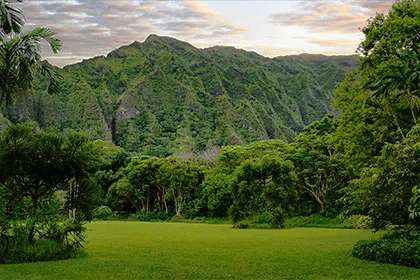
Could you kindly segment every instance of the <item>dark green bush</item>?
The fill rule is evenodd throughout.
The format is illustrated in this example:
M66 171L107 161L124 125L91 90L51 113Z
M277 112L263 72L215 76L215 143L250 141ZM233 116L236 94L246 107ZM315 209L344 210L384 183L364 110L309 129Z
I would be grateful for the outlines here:
M8 225L8 231L0 232L0 263L11 263L32 262L56 260L67 259L77 254L79 248L81 248L84 241L84 233L85 229L82 223L69 220L59 223L53 220L39 225L35 228L37 233L32 240L29 240L27 235L32 225L29 218L26 222L14 222Z
M244 221L240 222L239 222L233 225L234 228L243 229L249 228L250 226L248 222L242 222Z
M136 214L137 219L141 221L153 221L160 220L164 221L169 220L173 217L173 214L170 213L165 211L155 212L150 212L147 214L143 212L145 211L141 211Z
M4 263L8 264L12 263L31 262L46 261L67 259L73 256L77 253L79 246L74 246L75 244L68 245L65 241L57 241L53 240L37 239L32 242L28 241L25 236L19 234L12 236L7 237L7 243L3 242L0 245L0 263Z
M5 263L35 262L41 261L45 261L65 259L69 258L68 253L66 247L64 243L58 243L54 241L48 240L38 240L33 243L12 242L10 245L4 260Z
M266 229L269 228L284 228L284 213L281 208L275 208L272 213L268 213L264 212L258 215L250 216L243 220L234 223L233 227L241 229L252 228Z
M170 213L165 211L161 211L159 212L158 212L156 216L158 220L170 220L173 216L174 215Z
M420 240L396 239L383 239L379 240L364 240L357 242L352 251L353 256L362 259L386 263L402 265L412 267L420 268Z

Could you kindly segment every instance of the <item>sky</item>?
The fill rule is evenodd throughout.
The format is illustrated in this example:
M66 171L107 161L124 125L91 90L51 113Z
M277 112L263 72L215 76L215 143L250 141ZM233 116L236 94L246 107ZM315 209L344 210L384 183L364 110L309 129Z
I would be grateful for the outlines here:
M52 64L60 67L78 62L84 59L106 54L119 47L137 41L142 42L151 34L173 37L187 42L199 48L203 48L218 45L230 46L256 52L267 57L304 53L319 53L328 55L339 54L354 54L357 47L363 38L360 28L364 28L367 19L378 13L387 13L392 6L393 0L351 0L345 1L325 0L229 1L214 0L210 1L193 1L183 0L179 1L109 0L25 0L20 6L26 17L26 31L38 26L46 26L58 33L57 37L62 40L63 46L60 54L53 54L45 47L42 55Z

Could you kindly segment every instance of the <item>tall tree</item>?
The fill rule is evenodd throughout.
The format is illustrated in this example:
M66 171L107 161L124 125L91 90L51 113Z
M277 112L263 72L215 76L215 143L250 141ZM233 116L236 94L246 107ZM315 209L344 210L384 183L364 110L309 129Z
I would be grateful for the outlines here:
M346 159L346 163L353 171L353 178L343 200L348 202L350 211L372 216L375 228L382 229L390 225L394 227L410 223L418 224L418 220L409 219L411 210L411 216L417 219L418 203L417 190L419 182L418 155L418 119L420 111L420 56L420 0L404 0L394 3L388 14L378 14L369 20L367 26L362 29L366 39L359 46L358 51L361 56L361 65L357 71L347 76L345 81L336 90L336 104L341 113L339 126L334 134L336 147Z
M283 224L285 215L290 214L295 205L294 205L297 198L296 183L296 175L293 170L293 165L291 161L282 159L278 157L270 155L265 156L257 159L249 159L245 161L235 170L234 177L231 183L233 202L231 209L232 218L234 223L238 222L251 216L257 216L263 214L270 216L270 224L274 226L282 226Z
M337 87L336 92L335 105L341 114L340 124L335 135L337 148L348 160L348 165L352 167L356 177L363 168L375 164L375 158L381 154L381 150L385 143L394 143L403 139L413 126L418 123L420 98L419 57L420 51L419 47L420 39L419 33L420 27L420 0L403 0L395 3L388 14L379 14L368 20L368 25L362 29L365 39L359 46L358 51L360 55L361 64L356 72L347 75L346 80Z
M345 166L339 159L338 154L330 145L331 134L336 130L337 122L332 115L328 115L320 121L317 121L306 127L302 133L298 135L292 145L293 149L291 155L296 172L299 179L299 187L315 199L323 213L326 211L325 206L327 199L332 193L345 184Z

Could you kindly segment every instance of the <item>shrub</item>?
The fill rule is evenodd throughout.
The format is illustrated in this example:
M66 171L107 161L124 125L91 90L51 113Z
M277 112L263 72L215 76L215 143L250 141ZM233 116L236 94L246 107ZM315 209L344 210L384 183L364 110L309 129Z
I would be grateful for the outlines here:
M160 220L164 221L169 220L173 217L173 214L170 213L165 211L155 212L149 212L146 216L146 214L142 208L142 211L141 211L136 214L136 218L141 221L153 221Z
M97 219L99 219L106 220L110 218L113 214L112 209L107 206L103 205L98 207L93 210L93 217Z
M38 240L33 243L21 242L12 242L6 255L5 262L6 263L35 262L41 261L54 260L67 259L69 256L66 247L63 243L58 243L54 241L48 240Z
M170 220L173 216L174 215L170 213L165 211L161 211L157 213L157 219L160 220Z
M37 226L36 230L37 234L32 240L29 240L27 235L32 225L29 219L25 221L14 221L8 224L8 233L0 232L0 263L11 263L32 262L52 260L66 259L70 258L76 254L82 246L82 242L84 242L84 234L85 228L81 222L69 220L62 222L58 222L52 219L51 221L43 223Z
M284 228L284 213L281 208L275 208L272 213L268 213L264 212L254 216L250 216L238 222L234 223L233 227L238 229L255 228L263 229L272 228Z
M234 228L243 229L249 228L249 226L250 226L248 222L241 222L234 224L233 228L234 226Z
M364 240L357 242L352 251L353 256L362 259L386 263L402 265L412 267L420 268L420 240L394 239L383 239L379 240Z
M347 218L349 222L353 225L353 228L358 229L368 229L372 228L373 224L372 220L373 219L368 216L362 215L354 215Z
M308 216L297 216L286 219L285 224L286 228L301 227L309 227L332 228L346 228L363 229L367 229L372 227L372 220L367 216L359 215L355 215L347 217L342 215L335 217L329 217L319 213Z

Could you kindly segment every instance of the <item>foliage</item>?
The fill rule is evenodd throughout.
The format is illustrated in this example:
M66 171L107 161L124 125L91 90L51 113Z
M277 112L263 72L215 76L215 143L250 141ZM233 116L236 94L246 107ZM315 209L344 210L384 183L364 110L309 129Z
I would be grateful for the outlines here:
M303 127L331 112L330 105L334 83L343 79L344 73L355 68L358 61L355 56L345 56L329 57L317 55L288 56L270 59L247 52L230 48L197 49L187 43L172 38L150 35L143 44L137 42L110 52L106 57L98 57L56 70L63 78L63 95L46 95L48 84L43 80L36 84L33 97L25 100L16 100L17 104L2 113L15 124L23 119L36 121L43 127L53 125L62 129L70 128L89 134L92 139L106 139L131 152L160 157L203 151L228 145L241 145L261 140L272 139L292 140Z
M306 193L315 199L319 206L323 214L327 211L337 214L338 210L334 209L335 199L337 196L337 190L346 183L346 175L345 177L346 168L343 162L339 159L338 154L331 145L331 136L336 130L337 122L332 115L327 115L321 121L317 121L306 127L302 133L298 135L292 144L293 149L291 153L290 157L293 162L296 173L299 179L299 187ZM328 201L329 197L333 201ZM328 208L326 210L326 203Z
M400 142L385 145L375 167L367 169L363 175L358 179L353 180L351 187L353 200L352 200L354 211L366 212L372 217L375 229L383 229L391 225L401 225L408 224L419 225L419 217L415 214L418 207L418 201L413 193L420 183L420 163L418 159L420 156L420 145L419 140L418 127L414 127L407 138ZM410 208L413 213L410 215Z
M358 242L354 247L352 253L357 258L386 263L402 265L411 267L420 268L420 240L394 239L381 239L379 240L363 240Z
M137 220L144 221L167 221L174 217L181 217L179 216L175 216L173 215L175 214L164 211L155 212L151 212L146 215L143 209L136 215Z
M57 35L51 30L45 27L39 27L21 35L13 36L20 33L25 23L23 14L20 8L16 7L11 1L1 0L0 3L0 105L4 102L9 106L17 94L25 93L30 89L34 87L35 74L38 73L48 77L50 81L48 88L48 93L56 93L60 92L59 77L49 64L41 62L41 41L47 42L53 52L56 53L61 49L61 42L53 36ZM20 0L13 2L22 2Z
M127 166L129 160L129 156L127 152L122 148L115 145L109 142L101 140L95 140L94 144L100 151L100 156L98 165L97 170L93 176L96 183L101 187L103 194L104 199L107 195L108 191L112 184L116 183L122 176L121 169Z
M153 212L157 213L162 212L171 212L178 216L190 213L193 217L196 215L194 207L194 201L199 191L198 189L204 178L204 167L192 161L179 161L174 158L168 158L164 159L155 157L143 156L133 157L125 170L125 174L129 184L133 187L136 199L137 208L142 211L146 217Z
M369 215L375 230L387 229L391 231L392 235L401 237L388 240L362 242L355 247L354 254L363 258L418 267L418 241L411 243L404 238L417 234L419 226L418 206L419 166L419 132L418 125L420 84L419 58L420 0L405 0L394 3L388 14L378 14L369 20L367 26L362 29L366 39L359 46L358 51L361 56L361 63L357 71L349 75L336 91L336 105L341 113L339 125L333 137L336 151L340 152L351 177L350 185L342 190L342 202L347 205L347 212Z
M373 226L371 224L372 222L370 216L355 215L348 217L341 215L332 218L319 213L308 216L296 216L285 219L285 228L304 227L331 228L342 228L365 229L369 229Z
M360 44L358 51L361 55L361 65L357 71L349 75L336 91L336 104L341 113L338 127L333 136L334 149L339 152L352 180L349 187L343 189L341 201L347 205L347 212L368 215L372 217L374 229L383 229L389 227L396 229L407 224L418 225L416 191L419 179L418 154L418 130L417 125L419 84L418 59L418 38L420 10L420 2L416 0L407 0L394 3L393 7L387 15L379 14L369 20L367 26L362 29L366 39Z
M205 178L201 187L202 189L202 202L207 209L209 217L226 217L228 213L229 208L232 203L232 198L230 185L230 181L232 178L232 176L225 174L216 169L210 171L206 173Z
M353 167L353 174L357 177L363 168L375 164L375 157L380 155L384 143L394 143L403 139L410 130L412 126L417 124L419 87L418 40L420 2L416 0L397 1L387 15L379 14L369 20L367 26L362 29L366 39L360 44L358 50L361 55L361 65L355 73L347 76L346 80L335 90L336 97L335 104L341 113L340 124L337 130L336 141L339 151L345 155L348 161L348 165Z
M106 200L107 204L111 209L119 214L125 215L130 213L134 213L138 207L136 205L136 195L134 187L132 186L127 178L122 178L110 187L107 193Z
M111 217L113 214L112 209L105 205L100 205L102 206L96 207L93 211L92 216L93 218L105 220Z
M387 15L379 14L368 22L368 26L362 29L366 39L361 43L358 50L363 55L360 70L362 74L366 77L364 87L372 91L372 98L386 109L393 118L403 137L411 125L417 125L417 118L419 102L419 87L420 77L419 60L420 50L418 46L419 41L418 30L420 30L420 2L417 0L408 0L395 3L392 9Z
M297 194L296 189L296 176L293 171L293 164L289 161L285 161L279 158L267 156L258 159L245 161L236 169L232 183L232 194L233 202L231 210L231 215L234 223L250 216L266 213L270 216L269 223L273 226L282 226L284 221L284 217L292 211Z
M74 248L80 247L84 239L83 234L84 228L81 222L91 218L91 209L95 206L96 190L89 177L94 168L98 152L87 140L86 136L71 131L62 136L51 130L43 131L34 126L22 124L15 126L10 126L0 140L0 207L0 218L2 223L0 227L2 245L4 250L1 254L5 259L14 247L19 248L25 248L25 244L43 244L44 240L49 240L57 243L58 249L63 244L68 257ZM29 256L22 255L22 260Z
M232 173L236 167L240 166L243 161L260 157L266 155L277 156L283 158L287 156L290 152L290 146L282 140L273 139L271 140L253 142L249 144L241 146L227 146L222 148L219 153L218 161L218 165L222 170L222 172L225 168L227 173Z

